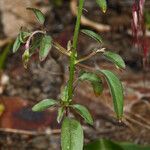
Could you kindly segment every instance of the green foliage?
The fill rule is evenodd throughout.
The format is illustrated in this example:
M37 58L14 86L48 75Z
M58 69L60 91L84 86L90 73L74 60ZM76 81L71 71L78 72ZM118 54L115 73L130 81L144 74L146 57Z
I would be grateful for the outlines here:
M45 58L46 58L49 53L50 49L51 51L52 45L52 40L51 36L46 35L44 36L43 37L40 44L39 58L42 62Z
M20 47L21 43L19 36L21 34L19 34L14 43L13 48L13 53L17 52Z
M87 108L85 106L77 104L73 104L75 105L70 106L77 111L84 119L88 124L93 125L93 120L91 115Z
M89 72L85 72L83 73L79 76L79 80L82 81L86 81L84 80L90 81L93 87L93 88L95 95L100 95L102 93L103 89L102 80L99 78L101 77L99 77L94 73Z
M60 107L58 110L57 121L59 124L61 122L64 115L65 109L64 107Z
M144 15L145 15L145 19L146 27L149 31L150 29L150 11L146 11Z
M54 5L59 6L61 6L63 2L63 0L52 0L54 4Z
M4 49L1 53L0 56L0 72L3 68L4 70L5 63L11 48L12 48L12 43L9 43Z
M107 1L105 0L96 0L96 2L104 13L106 12L107 8Z
M110 140L100 139L101 140L97 140L90 143L84 146L84 150L149 150L150 148L150 146L142 146L130 143L121 142L117 142L111 141Z
M115 53L108 51L107 51L102 54L109 60L115 64L118 68L125 69L126 65L125 67L125 63L121 56Z
M62 150L83 150L83 131L82 127L79 122L73 119L69 118L65 118L62 125L61 134L61 144Z
M63 89L61 93L61 98L62 102L68 102L69 101L68 90L68 85L66 85Z
M19 39L21 43L25 43L27 41L25 41L27 37L28 37L32 34L31 33L24 31L20 31L19 38Z
M110 89L111 94L113 98L114 109L119 120L122 119L123 111L123 88L121 83L117 76L115 74L108 70L98 70L97 73L99 73L103 74L106 79Z
M33 11L36 17L40 24L44 24L45 20L45 17L43 13L39 10L35 8L26 8L29 10Z
M57 101L56 101L52 99L46 99L44 100L43 100L36 104L32 109L34 111L43 111L48 108L58 104Z
M40 45L43 37L43 35L38 35L34 37L33 36L32 43L29 49L30 55L31 56L34 54L37 49L40 49Z
M60 99L56 101L52 99L47 99L43 100L35 105L32 109L34 111L42 111L50 107L56 106L58 112L57 117L57 121L59 124L62 120L61 137L61 144L62 150L83 150L83 131L82 127L78 121L69 117L70 115L70 110L75 110L88 124L93 125L93 119L90 113L86 107L78 104L74 104L73 101L74 90L76 87L75 81L81 81L81 82L86 80L90 82L96 95L100 95L103 90L103 86L101 76L103 75L107 82L110 88L111 93L113 98L114 108L117 115L118 119L121 119L123 114L123 92L122 85L118 78L115 74L108 70L95 70L89 67L82 64L80 60L86 60L98 53L100 53L117 66L121 69L125 69L125 64L122 58L117 54L108 51L104 51L105 48L92 52L89 56L86 56L78 60L77 46L80 27L80 23L84 4L84 0L80 0L79 3L77 19L74 32L73 41L69 41L67 48L62 47L59 43L55 42L49 34L48 36L44 26L45 18L42 12L35 8L26 8L32 11L35 15L37 19L40 24L38 30L31 32L21 29L21 30L16 39L13 46L13 53L17 52L20 46L24 45L25 49L22 57L25 69L29 61L29 60L34 53L39 53L39 60L42 61L47 57L52 47L53 46L62 53L69 57L69 79L62 91L60 97ZM100 43L102 42L102 38L96 33L90 30L82 30L82 32L90 37ZM79 75L77 80L75 80L75 73L77 65L84 68L86 70ZM107 8L107 4L105 0L96 0L104 13ZM63 2L60 0L56 1L59 2Z
M99 35L93 31L85 29L84 29L82 30L81 31L81 32L87 35L98 42L100 42L101 44L102 40L102 39L100 35Z

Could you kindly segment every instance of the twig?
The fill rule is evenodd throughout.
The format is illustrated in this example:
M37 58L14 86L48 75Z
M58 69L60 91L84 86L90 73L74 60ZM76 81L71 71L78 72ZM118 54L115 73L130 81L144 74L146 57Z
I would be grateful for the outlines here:
M60 134L61 132L61 130L59 129L50 130L41 132L37 131L30 131L17 129L5 128L0 128L0 132L4 132L11 133L19 134L32 135L45 135Z
M76 64L87 60L89 59L98 53L101 52L103 53L105 50L105 48L101 48L103 49L99 49L95 51L94 51L88 55L76 61Z
M67 56L70 56L70 53L63 47L58 43L54 41L53 40L53 45L58 51Z
M148 125L146 125L130 117L126 115L124 115L125 119L130 120L128 121L132 121L131 122L136 124L149 130L150 130L150 126Z

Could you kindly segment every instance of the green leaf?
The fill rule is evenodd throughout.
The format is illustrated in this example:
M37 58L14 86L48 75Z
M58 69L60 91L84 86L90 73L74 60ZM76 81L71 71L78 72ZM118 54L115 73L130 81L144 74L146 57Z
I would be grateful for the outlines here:
M65 111L64 107L61 107L58 109L57 122L60 123L63 117Z
M102 39L101 36L93 31L85 29L81 30L81 32L87 35L98 42L102 43Z
M73 119L69 118L65 118L62 125L61 134L61 144L62 150L83 150L83 131L82 127L79 122Z
M25 50L22 56L22 60L23 62L24 68L28 68L27 67L30 57L29 50L27 50L29 49Z
M32 34L30 33L25 31L21 31L19 35L19 39L21 43L25 43L25 39Z
M113 98L114 109L117 116L119 120L122 118L123 114L123 103L124 105L123 101L124 97L123 96L123 88L121 83L117 76L115 74L108 70L98 70L97 73L100 73L104 75L106 79L110 89L111 94Z
M105 0L96 0L96 2L104 13L106 12L107 8L107 1Z
M43 37L43 36L41 33L40 35L36 35L33 37L29 51L30 51L30 56L32 56L35 52L36 49L40 47L40 43Z
M33 11L36 17L39 22L39 23L44 24L45 20L45 16L44 15L39 9L33 8L26 8L29 10Z
M84 146L84 150L149 150L150 148L150 146L143 146L131 143L125 142L117 142L104 139L99 139L101 140L97 140L90 143Z
M86 81L84 80L90 81L93 87L93 88L95 95L100 95L102 93L103 89L102 81L99 76L98 76L94 73L88 72L84 72L80 74L79 79L81 81Z
M66 85L63 89L61 93L61 99L63 102L67 102L69 97L68 96L68 86Z
M84 119L88 124L93 125L93 119L90 113L86 107L82 105L77 104L70 106L77 111Z
M40 61L43 61L47 56L52 47L52 40L51 36L46 35L44 36L43 37L41 41L40 46L39 57Z
M43 111L48 108L57 104L57 101L56 101L52 99L46 99L44 100L43 100L35 105L32 109L32 111Z
M13 53L17 52L17 51L20 47L21 44L19 36L18 35L14 43L13 48Z
M115 53L108 51L104 52L103 54L106 58L114 63L115 63L116 66L122 69L125 69L126 65L125 67L125 63L121 56Z
M88 144L84 146L84 150L123 150L120 146L115 143L112 142L112 141L101 139L102 140L97 140Z

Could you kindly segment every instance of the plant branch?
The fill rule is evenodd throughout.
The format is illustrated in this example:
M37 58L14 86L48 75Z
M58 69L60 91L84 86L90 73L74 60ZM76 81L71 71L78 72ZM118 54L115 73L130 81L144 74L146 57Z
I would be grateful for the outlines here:
M39 33L44 34L46 34L46 31L36 30L38 31L34 31L29 37L25 45L26 50L30 48L30 44L31 40L34 35Z
M88 55L76 61L76 65L77 64L81 62L85 61L96 55L97 53L102 52L102 54L105 50L105 48L101 48L103 49L99 49L95 51L94 51Z
M54 41L53 40L53 45L58 51L67 56L70 56L70 53L63 47L58 43Z

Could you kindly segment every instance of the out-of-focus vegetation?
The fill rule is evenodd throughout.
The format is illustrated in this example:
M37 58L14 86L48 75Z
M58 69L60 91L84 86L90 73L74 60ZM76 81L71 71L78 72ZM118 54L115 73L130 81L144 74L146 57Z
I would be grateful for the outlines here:
M2 70L4 68L5 64L7 58L9 53L12 46L12 43L9 43L0 54L0 70Z
M51 1L55 4L53 5L60 6L61 6L63 2L63 0L53 0Z
M145 14L145 19L146 27L149 31L150 29L150 11L146 11Z
M150 146L142 146L127 142L117 142L111 141L109 140L102 139L95 141L88 144L84 147L84 150L150 150Z

